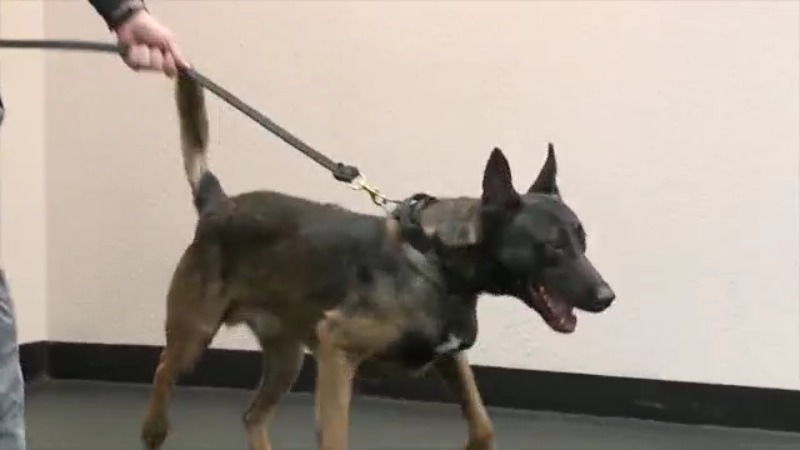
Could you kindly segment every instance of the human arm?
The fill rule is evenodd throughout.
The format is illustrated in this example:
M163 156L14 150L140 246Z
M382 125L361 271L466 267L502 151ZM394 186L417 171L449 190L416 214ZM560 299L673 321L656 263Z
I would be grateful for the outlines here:
M109 29L113 31L120 25L140 10L147 10L144 1L139 0L135 1L123 0L87 0L104 21Z
M127 52L123 57L124 62L130 67L135 70L161 71L170 77L176 75L178 69L191 67L176 42L170 29L158 22L147 9L143 0L88 0L106 24L110 30L116 34L118 43L128 48Z

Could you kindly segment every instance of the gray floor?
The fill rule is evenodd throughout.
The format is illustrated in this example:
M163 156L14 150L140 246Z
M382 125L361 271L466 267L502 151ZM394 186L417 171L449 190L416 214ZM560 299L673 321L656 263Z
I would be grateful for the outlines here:
M673 425L630 420L597 418L491 409L499 437L498 450L795 450L800 449L800 435ZM138 438L138 427L148 393L146 386L74 382L49 382L29 389L27 412L30 450L141 450ZM357 397L353 405L351 450L458 450L464 435L464 427L455 405L411 403ZM249 397L248 391L192 388L178 388L171 410L173 430L163 450L211 450L246 449L240 417ZM272 433L275 450L315 450L312 400L309 395L297 394L286 398L275 420Z

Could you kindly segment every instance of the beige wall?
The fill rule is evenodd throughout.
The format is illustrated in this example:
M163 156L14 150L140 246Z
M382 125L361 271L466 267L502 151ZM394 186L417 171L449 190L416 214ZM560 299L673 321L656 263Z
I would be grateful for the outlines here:
M205 1L151 1L152 9L174 27L199 69L327 153L358 165L389 194L399 196L423 189L436 194L479 193L481 170L491 147L499 144L509 155L520 190L530 182L543 159L546 142L552 139L559 150L562 189L590 229L590 255L618 291L618 302L605 316L581 316L577 334L567 337L549 332L538 317L510 298L486 298L480 306L481 336L472 358L478 364L800 389L800 328L798 238L798 79L800 71L797 2L271 2ZM182 172L169 82L159 77L133 74L107 55L46 54L47 288L48 334L52 340L162 344L163 296L173 265L191 236L194 217ZM212 96L213 166L230 191L270 187L374 212L363 196L333 182L328 174ZM82 1L46 2L44 20L48 37L110 39L100 22ZM212 345L229 348L257 348L243 329L227 330Z
M45 188L45 154L46 132L44 119L45 91L44 55L40 53L0 50L0 86L7 111L0 135L0 260L9 280L17 314L20 342L42 341L47 339L46 217ZM15 1L2 0L0 4L0 37L24 36L34 38L43 37L45 33L43 19L44 2L37 0Z

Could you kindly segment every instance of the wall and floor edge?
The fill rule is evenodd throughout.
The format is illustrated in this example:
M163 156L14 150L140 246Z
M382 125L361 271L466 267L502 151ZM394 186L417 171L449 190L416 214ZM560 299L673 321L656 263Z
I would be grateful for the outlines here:
M677 423L763 429L767 430L800 432L800 421L797 414L800 407L800 391L577 374L478 366L473 367L485 401L489 406L530 410L539 410L598 416L621 417ZM143 345L117 345L63 342L34 342L20 345L20 353L26 382L31 385L50 379L61 380L82 380L149 384L160 354L160 347ZM261 359L258 351L214 349L208 349L192 373L179 379L178 385L251 389L255 388L261 372ZM438 379L431 377L416 379L400 377L388 380L358 380L355 390L356 395L422 401L453 402L453 398ZM314 360L307 357L293 392L311 392L314 384Z

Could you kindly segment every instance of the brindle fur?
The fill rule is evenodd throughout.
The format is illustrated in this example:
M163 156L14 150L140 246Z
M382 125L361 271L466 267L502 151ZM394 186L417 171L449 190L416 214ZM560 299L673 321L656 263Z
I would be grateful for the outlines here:
M228 196L208 168L206 148L209 133L202 89L187 76L178 77L175 98L179 109L184 166L199 216L194 237L177 264L167 293L166 342L155 374L141 436L148 450L160 449L168 433L167 409L173 387L178 375L191 369L222 325L248 325L263 350L263 375L244 417L250 450L270 450L269 424L281 397L292 388L301 367L304 349L309 349L318 362L315 396L320 448L324 450L346 450L348 446L348 416L353 378L361 371L420 373L435 369L455 394L468 425L467 450L492 450L494 432L465 354L477 337L476 301L479 294L488 290L477 281L483 277L480 251L474 248L482 235L480 213L485 200L465 198L441 199L419 215L424 229L441 244L441 264L429 261L399 237L399 225L390 218L356 213L334 206L275 192L261 191Z

